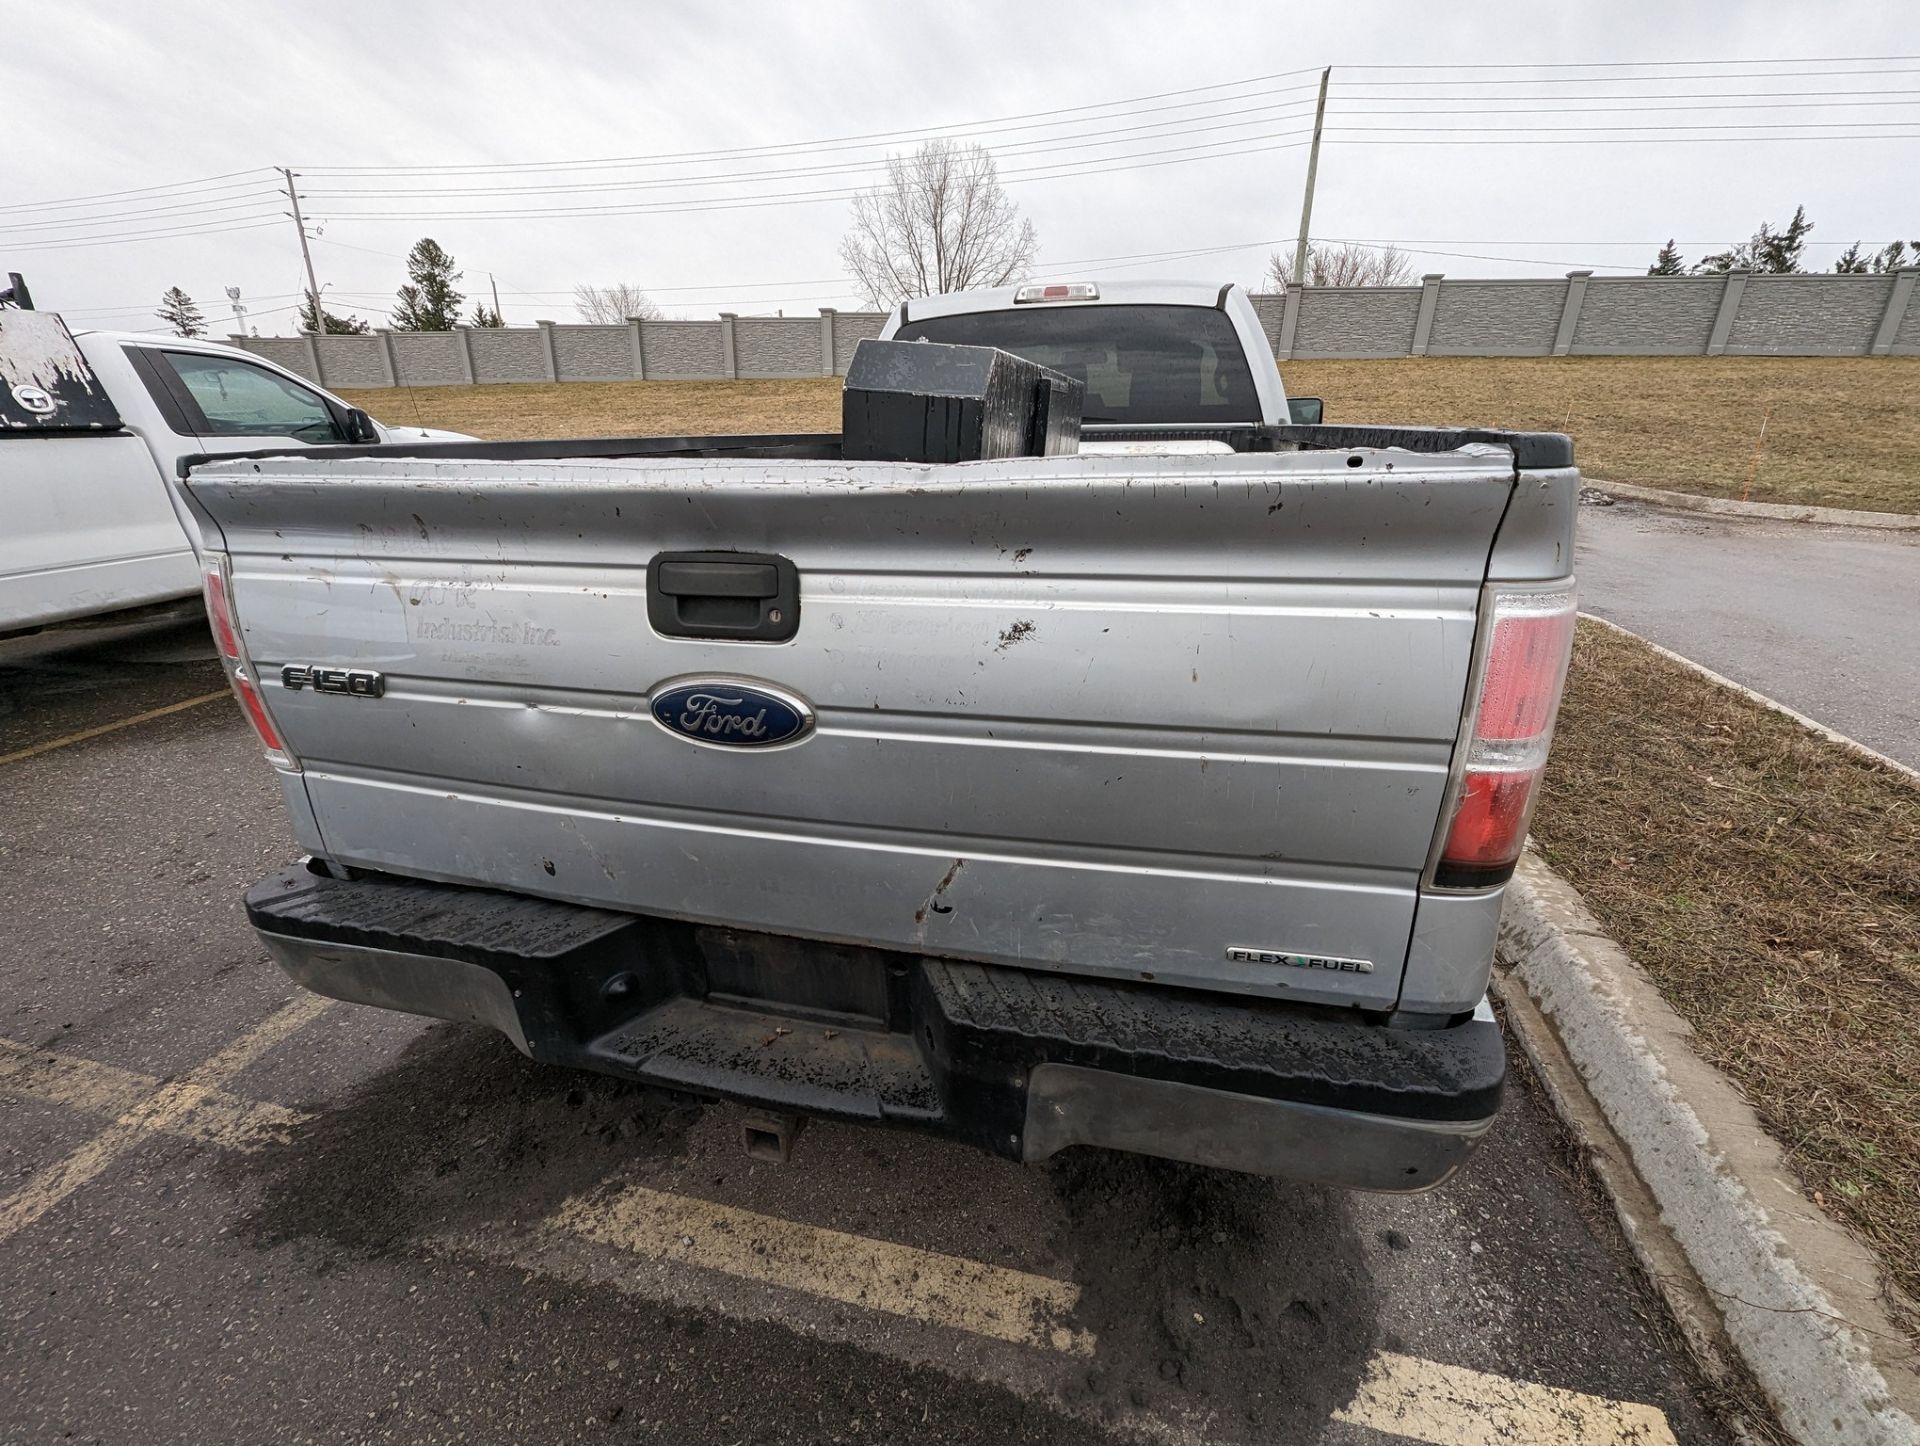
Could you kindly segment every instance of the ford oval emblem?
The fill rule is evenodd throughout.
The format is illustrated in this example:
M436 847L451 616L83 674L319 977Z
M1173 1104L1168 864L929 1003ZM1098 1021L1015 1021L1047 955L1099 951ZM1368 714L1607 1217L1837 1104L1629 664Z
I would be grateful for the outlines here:
M670 733L696 743L732 749L768 749L800 740L813 729L813 710L798 696L765 685L731 677L698 677L669 680L650 694L649 707L653 719Z

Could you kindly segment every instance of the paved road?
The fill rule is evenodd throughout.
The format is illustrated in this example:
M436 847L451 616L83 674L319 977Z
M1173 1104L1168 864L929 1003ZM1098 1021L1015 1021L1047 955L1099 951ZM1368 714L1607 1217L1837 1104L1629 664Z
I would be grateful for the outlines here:
M1920 767L1920 534L1717 519L1620 502L1612 507L1582 507L1576 554L1583 608L1652 639L1909 765Z
M964 1442L1725 1442L1605 1213L1587 1196L1526 1076L1470 1174L1421 1198L1358 1197L1083 1151L1030 1170L927 1138L815 1124L785 1167L743 1157L735 1112L533 1064L492 1033L320 1001L291 988L264 957L237 907L241 889L291 856L271 778L228 699L157 712L219 686L201 634L175 635L0 663L0 1441L387 1441ZM144 722L66 742L137 713Z

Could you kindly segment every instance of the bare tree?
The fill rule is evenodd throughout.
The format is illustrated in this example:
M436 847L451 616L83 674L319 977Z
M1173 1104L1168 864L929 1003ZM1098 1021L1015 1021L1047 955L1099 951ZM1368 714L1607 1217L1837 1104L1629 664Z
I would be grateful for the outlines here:
M1392 246L1373 248L1351 242L1336 245L1309 241L1307 257L1307 280L1309 285L1337 287L1393 286L1410 284L1414 278L1414 264L1411 257ZM1270 290L1285 292L1292 280L1291 253L1275 252L1270 257L1265 282Z
M654 319L661 315L661 308L634 282L619 282L600 286L581 284L574 289L575 310L583 322L596 324L619 324L633 318Z
M1027 272L1038 249L1033 223L1021 217L999 181L992 154L978 145L937 138L924 144L910 156L890 155L885 183L854 198L852 226L841 244L842 260L869 304L883 309L904 298L1006 284Z

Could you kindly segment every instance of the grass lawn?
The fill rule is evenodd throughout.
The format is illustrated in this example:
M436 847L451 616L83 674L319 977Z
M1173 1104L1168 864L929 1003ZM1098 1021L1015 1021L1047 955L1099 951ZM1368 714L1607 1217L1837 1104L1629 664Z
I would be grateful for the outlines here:
M1738 498L1752 476L1750 499L1920 514L1920 358L1432 358L1353 362L1300 361L1283 369L1290 392L1325 397L1329 420L1470 424L1570 432L1581 471L1598 478Z
M1751 499L1916 513L1920 503L1920 358L1427 358L1373 361L1300 361L1284 367L1290 391L1326 398L1329 420L1467 424L1570 431L1582 470L1596 477L1724 496L1741 496L1752 473ZM829 377L779 381L520 384L356 391L343 394L386 421L451 428L491 438L837 430L839 381Z
M1877 1253L1909 1300L1920 1299L1920 786L1600 625L1583 621L1533 840L1696 1031L1696 1048L1738 1084L1795 1163L1811 1199L1852 1227Z
M693 435L840 430L840 379L824 377L787 380L716 382L612 382L540 383L344 391L340 394L388 423L448 428L491 439L598 436Z

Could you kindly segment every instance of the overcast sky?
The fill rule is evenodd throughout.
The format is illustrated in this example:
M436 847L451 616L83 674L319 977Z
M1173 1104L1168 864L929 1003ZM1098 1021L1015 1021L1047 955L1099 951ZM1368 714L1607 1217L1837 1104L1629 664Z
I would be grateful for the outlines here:
M328 306L383 323L412 241L431 234L459 260L469 297L484 296L492 274L509 323L570 319L576 282L637 281L673 314L795 312L858 304L837 255L852 188L916 132L955 127L993 146L1012 195L1036 224L1049 277L1187 275L1252 282L1297 226L1316 68L1335 67L1314 217L1315 236L1400 242L1423 270L1459 275L1556 275L1575 267L1642 270L1668 235L1694 260L1805 204L1817 227L1808 261L1823 270L1846 242L1920 237L1920 49L1907 0L1833 7L1792 3L1481 0L1474 4L1044 3L577 4L368 0L69 0L33 7L7 0L0 58L0 270L26 273L39 304L92 325L144 329L165 286L186 288L222 334L231 329L225 288L239 286L260 332L290 331L302 273L297 236L267 166L297 168ZM1785 128L1690 131L1733 140L1626 144L1680 125ZM602 208L562 217L437 215L553 208ZM788 150L660 162L666 154L792 147ZM135 240L129 234L190 228L202 234ZM828 197L740 206L806 190ZM1545 125L1657 129L1541 132ZM637 157L625 164L557 169L566 163ZM1132 258L1231 246L1212 255Z

